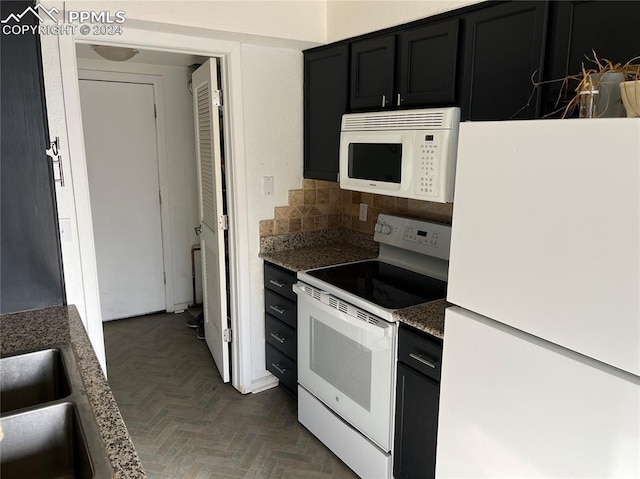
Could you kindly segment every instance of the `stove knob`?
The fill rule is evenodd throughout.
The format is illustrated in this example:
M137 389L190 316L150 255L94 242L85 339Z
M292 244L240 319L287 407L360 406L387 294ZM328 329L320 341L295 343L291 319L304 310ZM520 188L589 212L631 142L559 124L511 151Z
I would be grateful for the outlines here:
M375 228L375 232L377 233L381 233L383 228L383 225L380 223L376 223Z
M390 234L392 230L391 231L391 227L387 225L384 225L383 224L381 233L384 234Z

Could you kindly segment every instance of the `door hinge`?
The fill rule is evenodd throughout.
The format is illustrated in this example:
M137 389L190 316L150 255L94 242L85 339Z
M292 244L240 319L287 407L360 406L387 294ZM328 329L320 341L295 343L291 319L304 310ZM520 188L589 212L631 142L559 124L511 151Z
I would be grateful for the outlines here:
M212 93L212 100L213 106L222 106L223 98L223 93L221 89L217 89L219 90L214 90Z
M159 202L161 206L162 204L162 199L161 190L159 190Z
M225 329L223 333L223 338L225 342L232 342L232 330L230 329Z
M157 118L157 107L155 103L154 106L154 118Z
M163 279L165 286L167 283L166 276L166 272L163 272Z
M228 216L226 215L221 215L219 218L219 229L224 230L228 230Z

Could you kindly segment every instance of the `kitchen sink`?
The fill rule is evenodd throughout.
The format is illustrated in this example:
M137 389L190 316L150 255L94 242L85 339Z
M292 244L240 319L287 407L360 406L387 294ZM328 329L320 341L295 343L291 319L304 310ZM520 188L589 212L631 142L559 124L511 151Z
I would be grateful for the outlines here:
M0 444L1 455L1 478L43 478L48 477L57 478L94 477L89 453L75 405L69 401L11 415L2 419L4 437Z
M0 477L4 479L41 478L113 478L113 472L110 461L83 384L73 351L69 345L64 344L45 349L18 353L0 358L0 469Z
M44 403L64 398L70 395L70 387L60 349L48 349L39 351L7 357L0 359L0 413L5 413L13 410Z

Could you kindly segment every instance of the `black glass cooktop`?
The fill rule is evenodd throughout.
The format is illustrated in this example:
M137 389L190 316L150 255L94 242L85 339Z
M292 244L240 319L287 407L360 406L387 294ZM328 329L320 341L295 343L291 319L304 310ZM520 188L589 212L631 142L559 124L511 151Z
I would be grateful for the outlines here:
M389 309L399 309L439 299L446 298L446 282L442 281L378 261L374 260L343 265L306 272L310 275L377 305Z

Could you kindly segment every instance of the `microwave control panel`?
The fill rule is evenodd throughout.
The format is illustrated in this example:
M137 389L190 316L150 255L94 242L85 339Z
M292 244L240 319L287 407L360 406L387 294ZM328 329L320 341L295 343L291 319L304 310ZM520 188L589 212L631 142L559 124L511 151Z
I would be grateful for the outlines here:
M414 189L416 195L423 196L427 198L432 197L437 198L440 192L441 161L442 155L447 153L447 130L441 130L439 131L418 131L415 145L416 151L416 170Z

